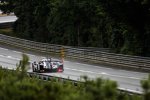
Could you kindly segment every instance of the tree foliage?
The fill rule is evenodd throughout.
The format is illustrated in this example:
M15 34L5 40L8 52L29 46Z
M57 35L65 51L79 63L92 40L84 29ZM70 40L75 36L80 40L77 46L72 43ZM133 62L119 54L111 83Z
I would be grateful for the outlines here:
M77 46L87 46L113 48L116 52L134 55L150 56L150 41L149 43L150 35L150 4L149 0L117 0L113 1L107 0L12 0L0 0L4 2L0 7L4 12L8 12L13 11L18 18L18 19L15 23L14 30L17 34L16 35L20 37L37 41L59 44Z
M19 63L16 70L10 70L0 67L0 99L3 100L51 100L49 99L56 100L149 100L150 86L150 77L147 79L141 81L143 89L144 89L144 94L139 96L137 95L129 95L128 93L122 92L118 92L117 85L117 83L108 79L96 78L98 79L92 80L90 79L86 76L82 76L85 81L84 83L79 83L75 86L69 81L65 81L67 80L62 81L58 79L51 78L50 81L46 81L40 80L39 79L35 74L35 76L31 78L27 76L26 72L28 68L28 63L29 59L27 55L23 54L22 59Z
M145 79L141 81L141 85L144 90L144 100L150 100L150 74L148 78L149 79Z

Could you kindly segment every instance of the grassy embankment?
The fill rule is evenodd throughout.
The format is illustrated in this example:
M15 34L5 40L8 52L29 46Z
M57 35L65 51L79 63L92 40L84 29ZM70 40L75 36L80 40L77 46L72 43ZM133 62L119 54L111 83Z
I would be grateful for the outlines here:
M6 28L4 29L0 29L0 34L8 35L12 36L13 34L12 35L13 31L12 28Z

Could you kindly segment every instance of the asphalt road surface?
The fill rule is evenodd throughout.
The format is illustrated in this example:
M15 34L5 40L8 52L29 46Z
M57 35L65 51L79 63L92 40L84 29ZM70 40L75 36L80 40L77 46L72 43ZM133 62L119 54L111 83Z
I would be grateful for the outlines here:
M98 66L81 63L70 61L65 60L64 63L64 72L62 73L42 73L48 75L57 76L65 78L68 78L76 80L80 80L80 76L87 75L89 78L94 79L100 77L106 79L108 79L112 80L117 81L119 89L120 88L125 89L129 91L143 92L142 91L142 89L140 85L140 80L141 80L148 77L148 73L139 72L123 70L119 69L108 68L108 67L98 65L100 66ZM20 62L18 61L22 59L22 52L20 52L16 50L12 50L9 48L0 47L0 65L4 67L6 67L10 69L14 69L16 68L16 64ZM34 60L35 62L47 57L36 55L33 53L27 53L28 57L29 56L31 64ZM29 72L31 72L31 65L28 71Z
M0 23L2 23L13 22L17 20L17 17L15 16L1 16L0 19Z

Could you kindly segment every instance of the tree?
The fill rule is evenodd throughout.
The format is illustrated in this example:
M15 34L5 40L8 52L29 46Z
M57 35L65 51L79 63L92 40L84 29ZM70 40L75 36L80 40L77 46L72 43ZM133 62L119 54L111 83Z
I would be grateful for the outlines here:
M149 20L150 14L150 2L147 0L124 0L126 1L118 0L113 1L107 0L49 0L37 0L39 1L31 0L3 0L0 7L6 12L14 11L15 14L18 18L14 26L14 30L17 36L28 39L42 42L46 42L58 44L77 46L90 46L110 48L114 49L118 53L130 54L131 55L150 56L150 41L149 43L150 35L150 18Z
M149 1L147 0L129 0L125 1L119 0L113 1L105 0L101 0L100 2L103 6L107 14L114 20L115 20L115 23L124 23L121 25L125 25L126 27L121 31L126 31L125 35L124 33L123 35L124 39L124 43L122 47L121 49L120 47L121 52L127 53L132 52L132 54L139 55L149 55L148 53L149 49L150 51L149 44L147 41L148 38L149 40L149 30L147 30L149 26L150 20L149 21L150 14L149 16L150 11L148 10L149 8Z
M144 100L150 100L150 76L149 74L148 78L141 81L141 85L144 91Z
M14 6L13 1L11 0L1 0L0 3L0 10L2 10L2 12L8 14L12 12L13 12Z

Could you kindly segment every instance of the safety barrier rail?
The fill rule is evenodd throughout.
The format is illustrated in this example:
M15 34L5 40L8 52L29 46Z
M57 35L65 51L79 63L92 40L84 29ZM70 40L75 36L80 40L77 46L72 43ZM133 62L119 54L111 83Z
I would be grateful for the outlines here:
M50 75L45 75L41 73L27 72L27 75L32 78L32 77L36 78L35 77L42 80L56 82L60 82L65 84L65 83L69 82L75 86L77 86L83 83L84 81L85 80L80 78L80 80L76 80L67 78L65 77L61 77ZM132 90L127 89L118 87L119 88L117 88L119 92L120 92L128 93L130 95L134 94L138 95L142 95L144 93L142 91L138 91Z
M8 22L6 23L0 23L0 29L11 28L12 27L14 23L12 22Z
M0 43L3 43L19 47L24 49L28 49L37 51L47 53L53 54L60 55L62 49L63 49L65 57L70 58L81 60L89 62L108 64L116 66L121 66L123 68L132 68L136 69L143 70L150 72L150 57L145 57L135 56L119 54L113 53L105 52L105 50L100 50L94 49L96 50L85 48L79 48L75 47L67 46L52 44L37 42L17 38L4 35L0 34Z

